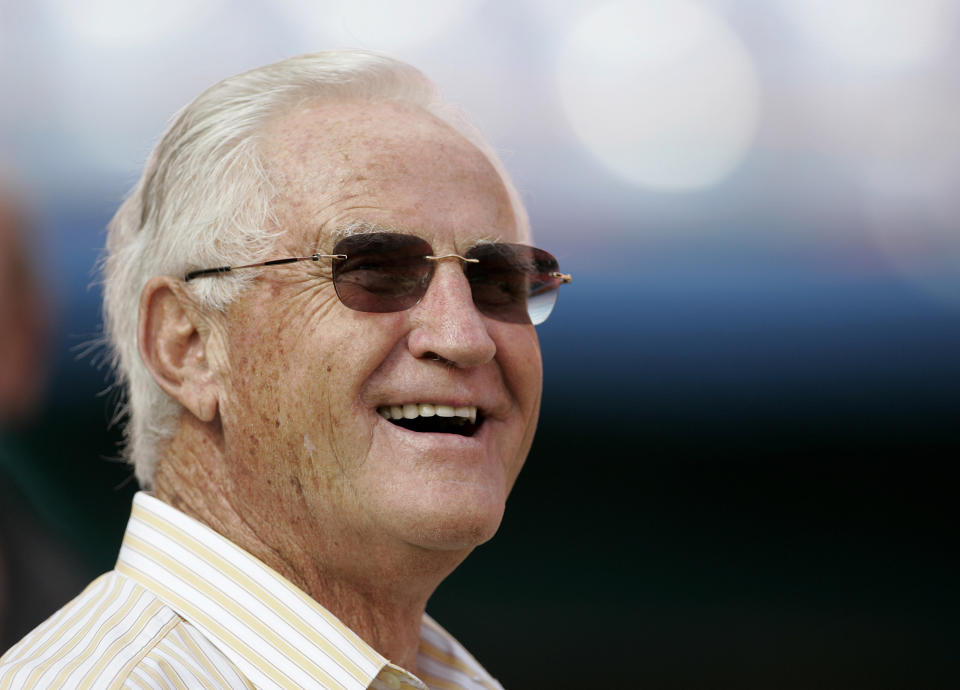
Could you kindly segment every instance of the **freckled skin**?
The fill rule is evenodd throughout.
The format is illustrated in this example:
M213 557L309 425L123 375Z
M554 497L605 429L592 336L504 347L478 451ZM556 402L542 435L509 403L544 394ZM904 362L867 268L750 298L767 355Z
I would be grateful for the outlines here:
M190 495L185 511L197 515L295 582L385 655L414 670L420 617L435 586L479 544L492 537L501 522L506 499L532 443L540 403L541 370L539 346L533 326L492 321L475 310L461 265L451 261L439 263L428 292L419 304L403 313L373 314L352 311L338 302L328 268L305 262L265 271L214 326L207 353L217 382L217 423L181 425L199 438L176 437L158 466L157 492L161 497ZM272 255L280 257L332 251L334 229L357 220L425 237L438 254L463 253L481 239L523 242L503 182L478 150L449 127L419 109L394 103L341 104L306 106L276 118L261 137L264 165L279 190L274 206L281 235ZM432 401L479 405L486 420L475 437L404 432L378 415L379 405ZM206 493L189 484L210 485ZM204 448L202 456L187 449Z
M539 399L539 353L532 327L492 322L474 312L460 266L443 264L430 291L438 294L441 283L450 294L435 298L430 294L415 309L396 314L361 314L341 306L330 282L316 279L317 268L306 265L262 275L272 290L253 290L231 310L231 389L240 405L222 405L224 416L238 412L237 427L246 428L258 418L251 410L270 408L279 434L260 429L255 447L230 447L264 473L263 457L280 458L317 490L304 499L328 535L332 521L350 519L351 532L362 525L369 539L390 537L407 544L457 550L469 549L491 536L499 523L504 501L529 447ZM329 232L335 225L356 219L401 227L425 236L438 252L464 252L475 240L493 234L517 240L514 217L501 182L478 150L432 118L391 103L377 109L366 106L323 107L298 112L276 122L264 147L269 172L284 185L276 206L285 233L277 255L332 248ZM493 419L498 436L485 463L394 457L394 448L379 445L374 403L387 402L395 380L416 389L483 394L505 410L505 420ZM416 340L430 340L429 352L450 347L465 366L451 369L420 359L426 348L416 352ZM263 339L263 317L285 324L275 337ZM321 456L304 463L303 436L311 437ZM327 492L333 489L343 503L331 517Z

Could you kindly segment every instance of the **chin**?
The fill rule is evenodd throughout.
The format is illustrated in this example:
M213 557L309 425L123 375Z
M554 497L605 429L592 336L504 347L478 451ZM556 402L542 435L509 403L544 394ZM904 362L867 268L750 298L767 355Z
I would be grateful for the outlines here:
M422 509L410 521L406 526L406 540L415 545L426 549L440 551L455 551L470 550L491 539L497 531L501 523L505 507L503 501L484 502L447 500L441 505L435 505L426 510Z
M424 530L420 535L419 542L421 547L433 550L447 551L470 550L490 540L499 529L500 520L492 521L467 523L462 520L454 522L436 525L431 529Z
M491 539L499 529L512 483L502 469L503 465L498 458L477 460L469 456L464 459L451 454L437 460L433 459L412 471L404 466L403 458L394 458L394 473L378 472L376 490L367 492L366 508L378 527L396 541L433 550L453 551L473 548Z

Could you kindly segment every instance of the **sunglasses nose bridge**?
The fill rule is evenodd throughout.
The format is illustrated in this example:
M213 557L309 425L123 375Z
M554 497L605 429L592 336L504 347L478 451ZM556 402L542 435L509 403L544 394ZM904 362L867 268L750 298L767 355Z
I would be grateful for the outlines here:
M472 263L479 263L479 259L465 257L458 254L448 254L444 255L429 255L423 258L433 262L436 262L453 259L465 264Z
M444 284L438 285L437 289L449 296L459 293L461 285L465 290L464 295L474 307L472 291L466 272L467 265L479 263L479 259L472 259L456 254L446 254L444 255L429 255L424 257L429 265L430 269L423 288L425 293L421 297L421 301L425 298L427 293L433 286L435 282ZM440 268L445 262L462 266L464 270L459 270L454 266L450 266L448 270Z
M453 253L442 255L429 255L422 257L428 261L430 269L423 286L424 294L420 298L421 300L433 282L437 273L436 269L442 262L449 261L458 262L464 267L469 264L475 264L479 263L479 259L473 258L468 258L458 254Z

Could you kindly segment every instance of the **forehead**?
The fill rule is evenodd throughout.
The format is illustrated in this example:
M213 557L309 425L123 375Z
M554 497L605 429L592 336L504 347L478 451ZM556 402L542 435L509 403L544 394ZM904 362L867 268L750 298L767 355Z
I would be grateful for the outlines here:
M394 102L304 105L276 118L265 131L261 146L264 164L277 189L275 210L282 229L291 234L314 232L319 243L346 227L368 224L420 234L439 241L450 238L454 242L495 238L518 242L517 224L503 180L480 150L443 121L417 107Z

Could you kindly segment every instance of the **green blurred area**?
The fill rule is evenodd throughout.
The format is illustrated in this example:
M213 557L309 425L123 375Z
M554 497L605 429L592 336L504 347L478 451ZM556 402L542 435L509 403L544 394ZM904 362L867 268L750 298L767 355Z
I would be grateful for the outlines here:
M136 486L129 468L118 459L119 431L108 429L103 401L93 398L87 406L55 405L25 427L4 431L0 437L0 467L42 521L80 553L84 568L91 577L112 568Z

